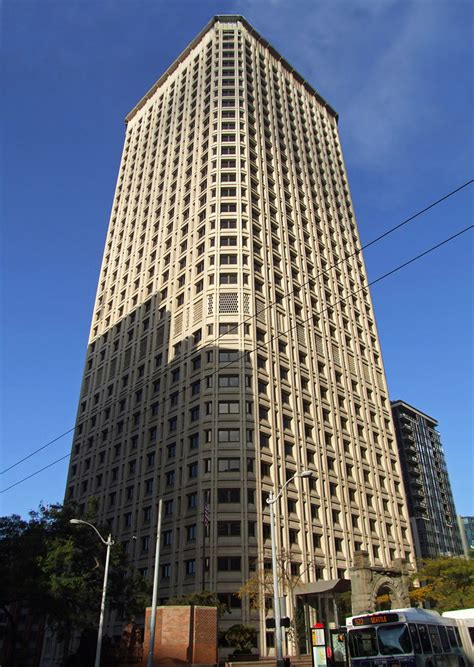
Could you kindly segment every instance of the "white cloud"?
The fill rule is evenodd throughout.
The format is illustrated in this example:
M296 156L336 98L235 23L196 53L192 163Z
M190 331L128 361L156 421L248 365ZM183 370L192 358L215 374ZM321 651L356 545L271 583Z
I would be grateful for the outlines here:
M422 109L419 103L422 96L424 63L424 53L435 33L435 18L433 13L426 10L425 2L412 5L392 43L387 45L378 55L374 54L374 65L371 72L347 106L344 119L350 139L354 142L360 160L372 163L376 160L385 160L390 152L395 150L397 143L410 141L420 120L420 115L426 116L426 109Z
M301 0L291 3L286 0L243 0L240 5L247 17L327 100L341 114L341 125L346 141L352 143L351 152L357 162L370 166L384 160L404 142L408 142L416 130L414 120L420 114L424 72L431 51L443 37L443 16L445 3L422 0L406 2L398 0L323 0L316 2Z

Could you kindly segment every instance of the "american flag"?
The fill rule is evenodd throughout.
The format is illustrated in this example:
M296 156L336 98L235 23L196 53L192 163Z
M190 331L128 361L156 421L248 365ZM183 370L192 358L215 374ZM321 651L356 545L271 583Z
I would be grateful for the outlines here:
M205 504L204 502L203 518L203 522L205 526L208 526L209 524L209 505L206 500Z

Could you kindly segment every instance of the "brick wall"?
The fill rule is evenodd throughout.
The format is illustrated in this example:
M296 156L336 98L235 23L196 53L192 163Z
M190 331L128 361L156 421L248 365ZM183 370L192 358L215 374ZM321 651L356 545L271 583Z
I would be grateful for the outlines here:
M217 609L213 607L165 606L157 608L153 667L177 664L182 666L194 664L205 665L215 665L217 661ZM142 665L146 665L147 661L150 637L149 627L151 608L147 608L146 613L143 660Z

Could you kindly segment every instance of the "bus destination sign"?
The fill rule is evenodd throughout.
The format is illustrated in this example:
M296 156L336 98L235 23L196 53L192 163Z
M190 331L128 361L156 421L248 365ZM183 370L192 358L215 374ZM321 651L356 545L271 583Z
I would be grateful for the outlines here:
M395 613L381 613L379 614L375 614L353 618L352 622L354 626L359 626L376 625L381 624L399 622L399 615Z

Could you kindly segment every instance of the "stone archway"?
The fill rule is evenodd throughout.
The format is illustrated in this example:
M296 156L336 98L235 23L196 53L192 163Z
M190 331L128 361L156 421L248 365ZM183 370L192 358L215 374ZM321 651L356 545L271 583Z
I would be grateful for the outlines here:
M376 593L375 602L375 611L384 611L392 609L393 592L393 588L385 584L380 587Z
M375 611L379 611L403 607L407 605L406 593L401 578L395 576L379 575L373 576L372 584L373 588L372 591L371 608Z
M393 568L383 568L370 566L367 552L358 552L354 559L354 565L350 570L350 574L352 593L352 614L367 613L381 609L378 605L377 597L384 594L389 596L387 601L391 605L384 608L402 608L411 606L408 593L409 587L409 571L406 563L399 561L395 563Z

